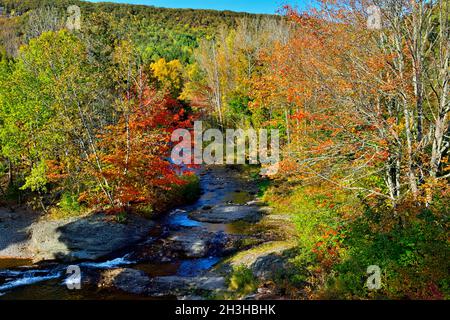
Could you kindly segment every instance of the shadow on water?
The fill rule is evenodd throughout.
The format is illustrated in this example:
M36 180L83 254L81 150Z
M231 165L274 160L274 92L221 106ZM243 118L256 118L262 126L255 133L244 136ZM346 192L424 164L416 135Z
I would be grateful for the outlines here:
M177 262L165 263L143 263L133 266L134 269L140 270L144 272L151 277L171 276L176 275L178 270L179 270L181 262L179 261L175 261Z
M140 270L144 272L151 277L172 276L176 275L183 277L194 277L200 275L204 272L209 270L220 261L220 257L209 257L207 258L189 259L177 261L169 263L144 263L133 266L134 269Z
M177 273L179 276L188 277L193 277L201 274L201 273L210 269L220 261L220 258L216 257L211 257L207 258L195 259L190 260L186 260L182 261L178 270Z

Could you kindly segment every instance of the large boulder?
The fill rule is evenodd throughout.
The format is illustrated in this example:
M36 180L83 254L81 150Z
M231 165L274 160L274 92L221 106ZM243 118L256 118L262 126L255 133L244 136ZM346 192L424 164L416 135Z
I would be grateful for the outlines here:
M195 229L188 229L186 230L178 231L169 236L168 241L173 249L177 249L178 251L183 252L186 257L191 258L198 258L203 257L207 255L210 249L211 238L211 234L199 230L195 232Z
M115 289L134 294L144 294L147 292L151 282L149 277L142 271L126 268L119 268L117 269L108 270L102 273L101 278L98 284L98 287L104 289Z
M103 214L97 214L91 216L54 221L42 220L35 223L30 228L32 233L30 247L30 249L33 253L35 261L50 260L75 261L78 260L97 260L138 242L142 240L147 236L154 225L152 222L136 216L129 216L126 224L121 224L111 220L109 217Z
M255 277L261 280L272 280L281 276L285 277L288 276L288 271L292 269L292 267L289 262L290 253L296 246L296 242L282 241L272 241L238 253L227 261L222 265L217 268L223 272L228 272L237 267L243 266L250 269Z
M279 277L287 276L287 270L289 267L288 259L285 258L282 253L273 253L257 258L255 262L251 265L251 269L255 277L261 280L271 280L275 279Z

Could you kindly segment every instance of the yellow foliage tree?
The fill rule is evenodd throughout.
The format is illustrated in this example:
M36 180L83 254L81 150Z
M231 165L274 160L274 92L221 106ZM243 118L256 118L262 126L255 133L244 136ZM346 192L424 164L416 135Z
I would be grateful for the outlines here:
M163 89L171 93L174 97L178 97L182 89L183 83L183 66L179 60L174 60L167 62L163 57L150 66L154 76L158 81Z

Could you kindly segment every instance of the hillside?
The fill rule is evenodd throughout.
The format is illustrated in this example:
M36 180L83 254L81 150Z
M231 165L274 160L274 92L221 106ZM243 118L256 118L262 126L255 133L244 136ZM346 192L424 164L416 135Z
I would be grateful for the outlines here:
M190 60L192 51L198 44L198 39L213 35L222 27L236 27L240 19L249 18L258 20L269 16L226 11L159 8L151 6L110 3L94 3L82 1L63 0L59 1L43 0L0 0L0 7L4 8L4 15L8 15L8 21L0 18L1 29L0 34L0 43L12 56L17 52L17 48L20 44L24 43L33 24L30 17L43 19L43 16L50 17L47 13L41 14L46 7L53 15L57 15L62 24L67 16L67 8L71 5L76 5L81 8L83 28L102 25L103 33L108 32L116 38L123 38L130 37L139 48L147 62L156 60L163 57L169 60L178 59L186 63ZM40 21L41 26L45 25L52 29L48 22Z

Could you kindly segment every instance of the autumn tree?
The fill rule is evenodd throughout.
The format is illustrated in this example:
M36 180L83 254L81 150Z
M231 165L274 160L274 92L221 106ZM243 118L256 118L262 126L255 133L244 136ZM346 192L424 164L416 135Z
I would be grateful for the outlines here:
M286 14L294 24L290 37L286 43L275 42L273 50L264 50L260 56L261 70L253 76L250 107L253 116L261 126L277 125L286 131L279 173L268 197L282 210L292 215L298 229L301 252L296 258L300 273L307 268L313 298L374 297L358 284L368 265L376 263L385 270L385 286L378 292L390 297L401 297L441 299L448 291L444 278L448 268L448 211L449 199L448 132L449 20L448 1L321 1L321 6L304 14L287 7Z
M98 166L98 159L90 163L91 155L96 155L98 151L95 138L96 128L100 127L104 118L109 119L101 100L105 92L98 90L102 77L98 76L94 65L89 62L86 48L77 37L65 31L44 33L39 38L31 40L29 45L22 48L18 62L11 65L11 70L3 76L0 92L2 155L11 162L22 177L23 183L21 188L39 192L46 192L48 184L57 182L75 192L81 188L83 183L80 174L82 166ZM100 186L105 187L105 181L98 181ZM51 168L56 169L53 173Z
M277 50L267 55L267 67L261 78L255 78L253 109L268 108L272 116L279 105L284 111L285 124L288 134L287 159L294 160L297 172L312 178L319 178L340 188L344 188L387 199L394 207L406 198L425 195L429 181L433 180L437 183L446 177L442 160L449 145L444 133L448 131L448 55L449 51L448 32L448 13L442 0L431 4L423 1L411 2L407 1L393 7L379 3L383 9L385 26L379 30L368 29L366 8L371 2L333 2L323 1L323 9L309 15L304 15L288 10L288 14L298 25L292 38L286 45L278 44Z
M289 36L289 27L284 20L267 19L240 19L235 29L222 27L216 35L202 40L195 54L197 64L203 74L203 83L197 86L198 90L196 93L201 95L213 111L213 113L218 119L219 124L223 126L227 122L235 126L249 125L241 122L248 110L249 94L251 86L252 76L259 72L259 62L260 56L265 49L271 51L273 46L277 41L285 42ZM238 115L236 111L241 111Z
M173 186L185 183L178 174L176 166L169 161L171 147L172 145L170 139L172 130L190 125L190 119L180 104L171 97L161 97L156 91L149 88L145 79L141 79L131 88L131 94L126 97L129 102L129 109L121 115L116 123L105 128L99 136L101 170L94 168L91 174L108 182L108 194L97 192L95 187L85 192L83 198L89 198L93 203L106 205L113 209L123 210L139 204L153 205L157 204L162 192L167 192Z
M153 75L157 80L162 90L169 92L172 96L176 98L180 95L183 85L183 67L179 60L174 60L167 62L163 57L157 61L151 64L151 68Z

